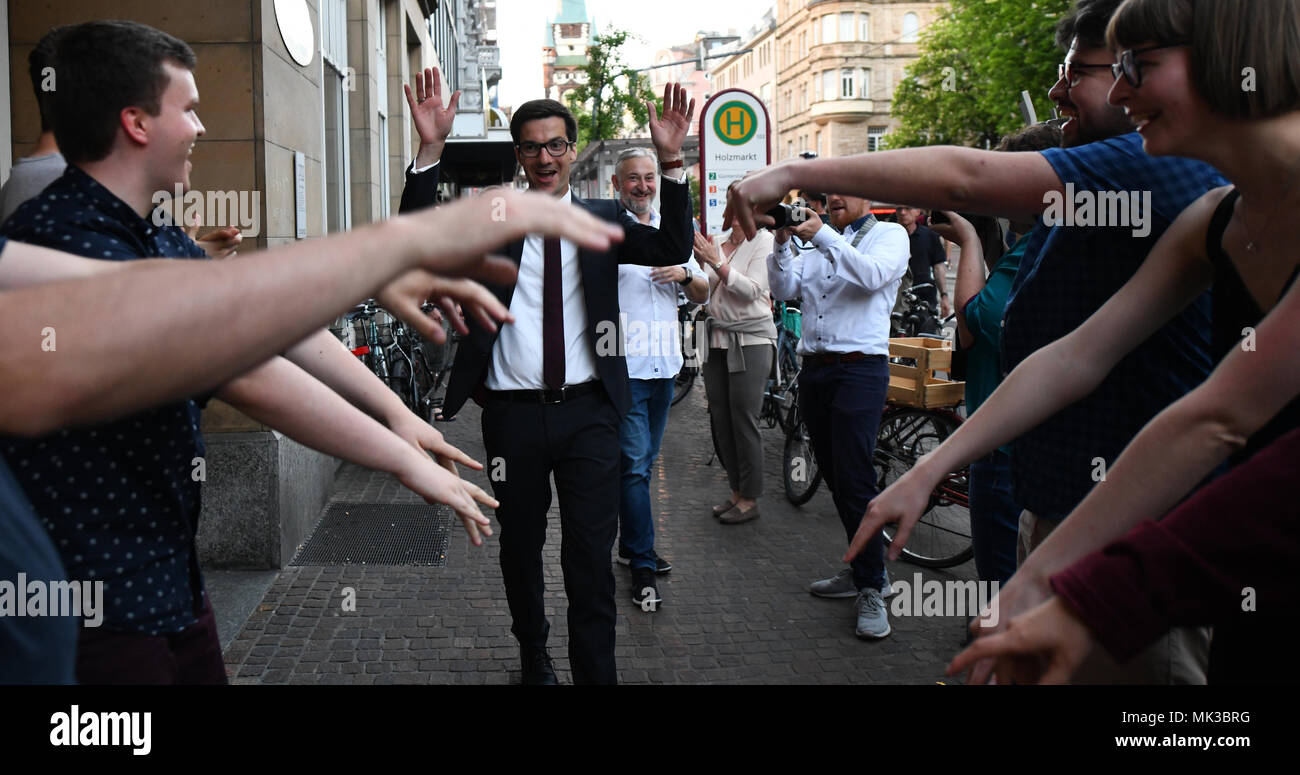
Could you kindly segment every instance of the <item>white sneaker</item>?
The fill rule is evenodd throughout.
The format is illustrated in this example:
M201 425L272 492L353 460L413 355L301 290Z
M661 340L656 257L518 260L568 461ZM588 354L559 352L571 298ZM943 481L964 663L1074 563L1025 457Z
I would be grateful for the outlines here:
M867 639L880 639L889 635L891 631L884 601L879 591L869 589L859 595L856 602L856 610L857 614L855 634L858 638Z

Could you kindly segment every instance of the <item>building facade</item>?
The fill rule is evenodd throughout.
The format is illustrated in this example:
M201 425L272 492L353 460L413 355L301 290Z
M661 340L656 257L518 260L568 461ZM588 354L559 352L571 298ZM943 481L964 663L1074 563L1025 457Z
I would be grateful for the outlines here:
M588 63L587 50L595 35L595 25L588 17L584 0L557 0L556 15L547 20L542 51L543 61L543 92L546 97L567 104L564 95L586 83L585 67Z
M774 159L778 158L777 150L781 147L778 116L774 96L777 92L778 74L776 64L776 16L774 7L767 11L757 25L746 32L735 46L737 53L725 59L714 60L710 75L714 93L733 88L743 89L757 96L767 108L771 125L769 136Z
M777 0L774 52L777 81L772 93L781 143L773 158L784 159L809 150L824 156L841 156L880 149L885 136L896 123L889 114L894 91L905 76L904 68L918 56L921 31L942 13L947 3L900 0Z
M0 119L0 178L7 178L12 160L28 154L39 137L39 119L27 71L27 54L53 26L105 19L125 18L154 26L187 42L198 57L194 77L202 101L198 112L207 130L193 151L192 187L211 203L232 192L252 202L250 224L227 209L207 208L203 226L238 225L246 235L241 252L290 243L386 218L398 210L405 170L418 146L402 89L415 73L432 66L442 70L445 93L476 78L480 105L493 69L479 53L495 44L494 23L475 31L475 21L492 19L493 3L477 0L193 0L178 5L146 0L0 0L0 45L5 46L0 96L8 108ZM302 447L215 400L204 413L203 428L208 450L199 546L206 563L217 567L282 568L315 524L338 462ZM463 62L472 51L472 68Z

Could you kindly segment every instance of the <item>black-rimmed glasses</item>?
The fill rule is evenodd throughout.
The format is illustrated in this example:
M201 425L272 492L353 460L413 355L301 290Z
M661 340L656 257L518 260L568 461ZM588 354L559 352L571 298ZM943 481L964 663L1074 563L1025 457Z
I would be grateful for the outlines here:
M1058 65L1058 80L1065 80L1068 87L1072 88L1076 87L1081 80L1085 71L1089 68L1111 68L1112 64L1093 64L1073 62L1063 62Z
M1174 43L1143 48L1126 50L1120 53L1118 61L1111 65L1112 74L1116 80L1122 75L1130 86L1138 89L1142 83L1142 67L1138 55L1158 50L1186 46L1186 43Z
M541 149L545 148L551 157L558 157L564 154L575 142L562 138L555 138L543 144L531 142L523 142L515 145L522 157L531 158L539 156Z

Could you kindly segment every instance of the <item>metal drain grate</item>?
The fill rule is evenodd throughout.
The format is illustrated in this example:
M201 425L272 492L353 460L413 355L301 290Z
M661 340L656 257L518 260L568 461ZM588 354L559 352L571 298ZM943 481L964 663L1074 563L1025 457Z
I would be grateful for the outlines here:
M415 504L335 503L330 506L316 529L291 562L291 566L309 566L355 564L413 566L445 566L451 527L456 516L448 506Z

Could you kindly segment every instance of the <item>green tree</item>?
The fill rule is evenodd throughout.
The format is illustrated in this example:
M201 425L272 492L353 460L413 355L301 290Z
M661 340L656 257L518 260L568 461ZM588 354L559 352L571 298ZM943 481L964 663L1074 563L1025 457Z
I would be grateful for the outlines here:
M662 100L655 97L645 77L625 65L621 57L621 49L632 35L627 31L610 28L605 32L597 34L587 50L588 63L585 67L586 82L565 95L578 123L578 152L590 141L616 138L624 131L626 118L629 114L633 124L637 129L646 126L649 119L646 101L653 101L658 110L662 110Z
M1019 108L1021 90L1028 90L1040 120L1052 114L1046 91L1056 79L1057 65L1064 57L1054 43L1055 24L1070 9L1072 0L950 0L948 12L924 30L919 58L906 68L906 76L895 92L892 108L901 125L888 136L889 147L949 144L989 147L1024 124Z

